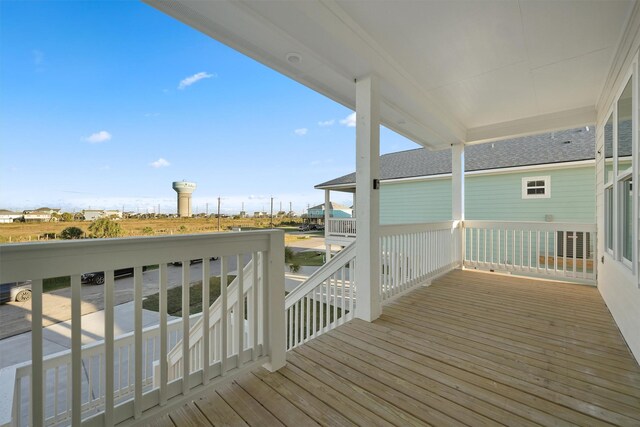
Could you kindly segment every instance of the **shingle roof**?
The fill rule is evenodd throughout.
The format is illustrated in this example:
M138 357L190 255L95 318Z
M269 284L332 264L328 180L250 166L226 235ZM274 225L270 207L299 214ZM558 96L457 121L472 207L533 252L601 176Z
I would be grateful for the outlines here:
M595 131L592 126L588 131L584 128L574 129L495 142L472 145L465 147L465 172L558 163L595 159ZM451 173L451 150L430 151L423 148L387 154L380 157L380 180L437 175ZM353 173L316 185L315 188L320 188L355 183L355 171Z
M329 210L341 210L350 209L349 207L334 202L330 202L329 206ZM324 203L308 208L308 210L324 210Z

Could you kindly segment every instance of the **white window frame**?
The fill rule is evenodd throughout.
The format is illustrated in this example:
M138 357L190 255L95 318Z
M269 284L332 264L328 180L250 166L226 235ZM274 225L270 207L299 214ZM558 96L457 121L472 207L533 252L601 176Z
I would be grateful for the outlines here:
M613 195L612 199L613 215L608 219L606 196L604 202L604 232L605 252L611 255L613 259L628 269L630 273L638 278L637 262L639 249L638 244L638 183L636 179L639 167L638 162L638 107L640 96L638 89L638 56L636 55L630 67L627 71L617 92L606 118L613 117L613 173L610 180L607 175L603 188L603 196L607 189L612 188ZM631 81L632 95L632 162L631 167L619 171L618 128L618 104L624 90L629 81ZM624 182L631 177L632 189L632 227L631 234L633 242L632 246L631 261L623 257L624 234L623 211L624 205L623 194ZM613 233L612 237L613 251L607 247L608 220L613 224ZM606 155L602 166L606 173Z
M551 197L551 180L550 176L539 176L535 177L522 177L522 199L545 199ZM533 181L544 181L545 194L527 194L528 182Z
M613 105L607 114L604 126L611 120L611 164L612 168L609 174L607 171L606 142L606 133L603 131L603 143L602 147L603 165L603 174L605 174L605 183L603 189L604 217L604 251L614 257L614 249L616 246L616 212L617 212L615 200L617 192L613 189L615 180L617 164L616 157L616 139L617 133L616 109ZM607 190L610 190L610 196L607 198ZM611 206L612 213L609 215L609 206Z

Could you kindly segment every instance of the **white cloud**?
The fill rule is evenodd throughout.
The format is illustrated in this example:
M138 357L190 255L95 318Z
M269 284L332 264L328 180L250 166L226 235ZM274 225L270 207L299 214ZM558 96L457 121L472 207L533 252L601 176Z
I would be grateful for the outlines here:
M103 130L92 134L84 140L86 141L93 144L98 143L100 143L108 141L112 139L112 135L108 132Z
M299 136L303 136L307 134L309 129L305 128L294 129L294 133Z
M318 124L321 127L329 127L334 125L335 123L335 119L329 119L331 120L319 121Z
M160 115L161 114L156 112L154 113L145 113L144 116L147 117L156 117Z
M167 160L163 158L159 158L159 159L150 163L150 166L154 168L160 168L169 166L170 164Z
M184 89L189 86L203 79L208 78L216 77L216 75L214 74L204 72L200 72L188 77L187 77L180 81L179 86L178 84L178 89Z
M356 125L356 112L352 113L345 118L341 120L340 119L340 124L344 125L348 127L355 127Z
M44 59L44 54L45 53L40 50L36 49L32 51L33 61L35 65L41 65L44 63L45 57Z

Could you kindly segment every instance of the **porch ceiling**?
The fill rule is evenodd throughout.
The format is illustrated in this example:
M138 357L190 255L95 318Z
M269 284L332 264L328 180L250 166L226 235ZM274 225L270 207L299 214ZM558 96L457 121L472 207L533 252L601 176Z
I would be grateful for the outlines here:
M583 1L434 1L410 2L339 0L288 2L284 1L255 1L143 0L170 15L350 108L355 108L355 79L373 73L379 76L382 100L381 115L384 125L427 147L444 148L455 142L475 142L590 124L595 121L595 107L605 82L621 36L634 5L631 0ZM299 54L300 61L295 64L286 58L291 52Z

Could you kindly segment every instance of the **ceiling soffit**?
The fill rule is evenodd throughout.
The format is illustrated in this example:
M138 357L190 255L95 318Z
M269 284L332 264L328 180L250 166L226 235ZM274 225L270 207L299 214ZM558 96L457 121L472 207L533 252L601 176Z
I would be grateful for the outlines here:
M281 2L267 1L213 1L183 0L175 2L146 0L149 4L249 56L350 108L355 109L355 79L372 73L380 77L381 117L385 126L427 147L442 148L452 143L482 141L589 124L595 122L595 105L602 90L626 17L630 10L629 1L484 1L480 2L452 1L399 2L370 0ZM287 53L299 53L302 60L295 64L287 61Z

